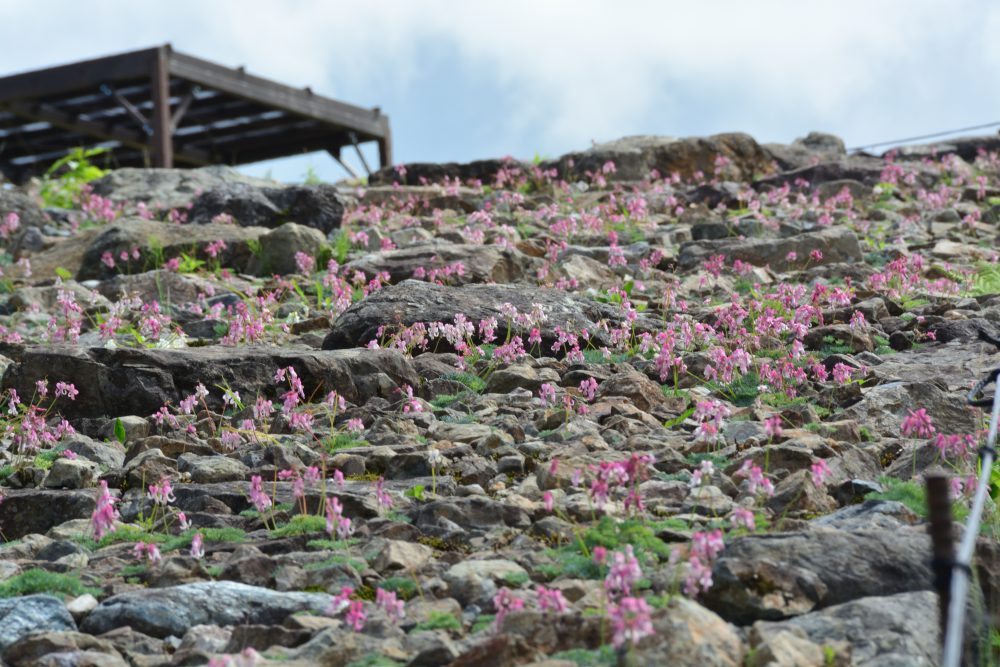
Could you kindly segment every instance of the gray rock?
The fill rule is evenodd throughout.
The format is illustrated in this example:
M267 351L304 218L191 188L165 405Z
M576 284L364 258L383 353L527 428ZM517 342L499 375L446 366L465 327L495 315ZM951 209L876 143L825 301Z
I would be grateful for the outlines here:
M248 263L247 272L255 275L290 274L299 272L295 257L297 252L302 252L314 258L318 255L325 241L325 236L321 231L301 224L288 222L260 237L260 252ZM326 267L316 267L321 270Z
M883 596L931 589L933 577L929 565L930 543L925 531L912 527L889 532L881 531L850 532L835 530L819 532L752 535L736 538L729 543L713 568L714 585L703 596L704 604L732 622L746 624L758 620L778 620L871 595Z
M915 525L921 518L905 505L896 501L871 499L858 504L846 506L830 514L818 518L811 521L814 526L850 531L875 530L895 531L903 527Z
M4 651L17 641L31 633L41 631L75 631L77 627L71 615L62 601L52 595L30 595L28 596L0 599L0 651Z
M949 393L928 382L893 382L879 385L863 391L862 400L844 410L844 418L857 420L877 435L885 437L899 437L902 421L910 411L920 408L926 408L938 433L959 434L975 432L979 425L975 415L966 404L964 394Z
M43 483L46 488L55 488L78 489L92 487L100 473L98 464L82 459L71 459L60 457L54 461Z
M756 646L765 646L784 631L791 630L802 634L815 645L834 647L834 654L843 661L834 664L848 664L860 667L931 667L939 664L941 647L937 595L930 591L919 591L887 596L872 596L849 602L780 622L759 622L754 625L752 643ZM846 646L850 650L837 652L836 647Z
M822 231L806 233L784 238L723 239L711 241L693 241L681 245L677 263L684 269L694 268L713 255L724 254L729 262L737 259L758 266L769 265L774 271L783 271L815 264L827 264L837 262L861 262L862 255L857 236L846 228L833 227ZM820 250L824 256L818 263L810 259L809 253L813 250ZM791 252L796 252L796 259L790 262L787 255Z
M555 326L570 331L590 330L592 345L607 345L606 334L598 330L597 323L603 319L614 325L623 320L620 309L611 304L604 304L560 290L516 285L471 285L451 287L414 280L406 280L398 284L379 290L341 314L323 343L324 350L367 345L381 326L409 326L418 322L453 322L456 315L460 313L477 325L482 318L496 317L500 327L505 327L505 319L501 313L501 304L510 303L521 313L531 313L535 304L540 304L548 320L539 327L543 339L542 348L547 349L556 339ZM656 325L641 318L636 323L637 331L644 331ZM523 332L526 346L527 332Z
M134 212L136 203L142 202L151 208L167 209L172 208L185 208L205 191L229 183L240 183L257 187L276 187L276 182L251 177L227 166L212 166L196 169L157 169L125 168L115 169L93 183L94 192L115 202L126 204L128 210Z
M192 483L212 483L248 479L251 472L250 468L239 460L223 456L198 456L191 454L181 454L177 460L177 468L179 472L186 472L190 474Z
M91 634L101 634L126 625L153 637L182 636L194 625L280 624L290 615L299 611L323 613L330 603L331 597L324 594L302 593L282 593L266 589L227 581L186 584L169 588L132 591L105 599L84 621L80 629Z
M280 367L294 366L303 382L308 395L324 395L334 389L351 402L362 403L374 394L397 399L396 389L403 384L418 385L418 378L405 358L395 351L359 349L330 351L288 348L242 347L236 356L232 347L205 347L173 350L84 348L69 346L29 347L24 350L19 363L9 368L3 377L3 388L15 387L21 396L31 396L36 378L48 376L75 383L81 390L75 401L60 401L60 412L69 419L127 414L151 415L166 403L176 405L202 381L208 388L228 384L246 398L271 391L275 371ZM221 409L221 392L212 389L207 404L214 409Z
M89 519L96 506L96 491L72 490L61 491L51 490L28 489L24 490L5 490L5 499L0 505L0 531L7 540L15 540L32 533L45 533L50 529L64 522L74 519Z
M528 277L537 261L512 248L493 245L483 245L448 243L434 243L365 255L348 263L345 268L350 272L360 270L372 278L376 273L387 272L390 276L390 282L396 283L413 277L415 268L423 267L428 271L442 268L460 262L465 266L462 275L452 275L449 280L457 286L472 283L503 283L519 281Z
M729 159L734 176L747 180L771 170L771 157L751 136L741 133L727 133L705 137L681 139L661 136L632 136L596 145L585 151L566 154L556 161L560 174L582 178L586 171L599 172L606 162L613 161L616 166L616 173L608 175L608 180L643 180L655 169L664 177L678 171L683 177L691 177L697 170L709 176L714 173L716 158L721 155Z
M218 260L225 266L245 266L252 256L248 242L259 238L268 231L262 227L242 227L226 224L182 225L135 218L119 220L102 228L92 237L83 235L64 241L59 245L85 243L76 273L77 280L107 279L120 272L133 273L160 268L156 264L195 250L195 254L207 259L204 247L218 240L224 240L227 246L219 255ZM112 269L101 262L104 252L109 252L116 258L117 266ZM118 258L121 252L129 253L137 247L141 257L123 262ZM74 266L66 266L67 270L73 271ZM40 253L43 262L46 253Z
M501 559L492 559L488 560L466 560L454 565L443 574L443 579L448 585L449 595L465 605L476 604L482 607L492 606L492 599L500 586L504 585L504 581L511 577L527 578L528 574L524 568L512 561Z
M212 187L194 199L190 214L191 221L199 223L207 223L220 214L230 214L239 225L274 228L288 222L294 222L317 229L324 234L328 234L340 226L344 211L344 200L333 185L316 185L262 186L245 183L226 181Z

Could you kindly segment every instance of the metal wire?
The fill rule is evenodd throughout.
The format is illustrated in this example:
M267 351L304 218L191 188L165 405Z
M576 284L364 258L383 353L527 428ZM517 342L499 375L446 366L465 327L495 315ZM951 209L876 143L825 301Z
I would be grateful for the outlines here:
M849 148L847 152L855 152L878 147L909 143L910 142L941 137L966 132L990 128L1000 126L1000 121L939 132L893 140L880 142Z
M963 630L973 551L978 534L995 456L995 448L1000 418L1000 386L994 388L991 416L986 445L980 452L981 469L973 502L951 572L951 594L944 640L942 667L960 667L964 634ZM980 395L986 384L997 379L1000 369L996 369L990 373L987 379L978 383L969 394L968 401L972 404L983 404ZM980 338L997 345L1000 341L980 331Z

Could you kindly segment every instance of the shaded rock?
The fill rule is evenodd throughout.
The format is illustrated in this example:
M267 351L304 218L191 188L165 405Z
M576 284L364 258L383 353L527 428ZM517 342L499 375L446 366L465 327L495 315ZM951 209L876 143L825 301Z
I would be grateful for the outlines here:
M923 530L907 528L892 532L872 531L849 532L834 530L819 532L744 536L731 541L713 568L714 586L702 596L706 605L728 620L742 624L760 620L778 620L871 595L881 596L932 589L932 576L929 566L930 541Z
M248 479L251 472L250 468L239 460L223 456L198 456L191 454L183 454L177 458L177 471L190 473L192 482L200 484Z
M124 168L114 169L101 178L91 183L95 193L120 204L125 204L128 211L134 211L135 204L142 202L152 209L185 208L204 191L229 183L240 183L260 187L273 187L278 185L273 181L254 178L228 166L211 166L195 169L164 169Z
M5 651L12 645L33 632L44 631L75 631L77 627L72 617L61 600L51 595L28 595L28 596L0 599L0 651Z
M45 533L50 529L66 521L74 519L89 519L96 506L96 491L63 491L28 489L26 490L5 490L5 497L0 506L0 531L7 540L15 540L32 533Z
M263 624L269 625L280 624L288 616L299 611L323 612L330 604L330 596L323 594L301 593L283 593L233 582L221 581L187 584L170 588L133 591L114 596L103 601L83 622L81 629L92 634L100 634L125 625L154 637L181 636L192 626L201 624L222 625Z
M325 235L339 227L344 213L344 201L335 186L323 184L318 185L262 186L241 182L224 181L208 189L195 198L190 213L191 222L208 223L221 213L231 215L239 225L273 228L288 222L294 222L317 229Z
M44 487L49 488L81 489L94 486L100 472L98 464L85 460L71 459L60 457L54 461L44 481Z
M333 351L299 350L289 348L242 347L238 355L233 355L233 348L207 347L172 350L61 347L34 347L25 349L19 363L9 368L3 377L3 388L15 388L22 395L31 397L36 379L48 376L75 383L81 390L75 401L60 399L58 408L66 418L109 416L123 414L152 414L166 403L174 405L193 392L200 381L209 387L227 386L247 397L271 391L275 371L280 367L294 366L308 394L324 395L334 390L351 402L362 403L372 395L396 397L395 390L402 384L418 385L418 379L409 363L398 352L360 349ZM222 409L221 392L212 391L207 400L212 409Z
M218 257L227 266L244 266L251 257L248 241L259 239L267 230L261 227L242 227L222 224L180 225L136 218L120 220L103 227L93 237L82 235L65 240L59 244L84 245L77 265L63 265L68 271L76 271L77 280L102 279L112 278L118 272L135 273L160 267L154 265L159 260L167 260L185 254L193 254L208 258L202 248L218 240L224 240L227 246ZM131 253L134 248L138 248L140 258L121 261L120 252ZM108 267L101 260L105 252L109 252L116 260L115 268ZM46 253L41 253L38 258L44 262Z
M14 666L27 665L37 666L70 664L76 666L99 667L127 667L129 663L124 660L111 642L74 631L46 631L27 635L8 647L3 653L4 660Z

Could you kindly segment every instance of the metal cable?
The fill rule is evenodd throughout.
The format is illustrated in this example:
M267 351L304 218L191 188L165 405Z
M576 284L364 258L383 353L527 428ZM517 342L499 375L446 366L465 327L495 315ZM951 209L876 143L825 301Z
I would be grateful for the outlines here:
M995 122L927 134L900 139L880 142L849 148L847 152L855 152L865 150L872 148L901 144L946 136L963 132L966 132L1000 126L1000 121Z
M994 388L991 416L986 445L980 450L981 469L972 506L953 565L951 575L950 601L944 640L942 667L960 667L964 634L963 630L973 551L978 534L996 453L995 448L1000 418L1000 385ZM990 373L987 379L976 384L968 396L969 404L983 404L979 394L990 381L996 382L1000 369L996 369ZM980 338L997 345L1000 341L980 330Z

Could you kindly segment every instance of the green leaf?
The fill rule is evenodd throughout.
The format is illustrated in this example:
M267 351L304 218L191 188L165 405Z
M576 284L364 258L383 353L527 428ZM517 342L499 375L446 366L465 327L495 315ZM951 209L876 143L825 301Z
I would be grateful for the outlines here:
M73 275L70 271L61 266L55 268L55 272L58 277L64 280L72 279Z
M664 427L669 429L679 425L682 423L695 412L695 408L691 407L686 410L676 418L670 420L664 421Z
M409 489L404 492L404 496L411 497L417 500L423 500L425 487L424 485L416 485Z
M114 430L114 434L119 443L124 444L126 440L126 431L124 426L120 418L116 418L115 423Z

